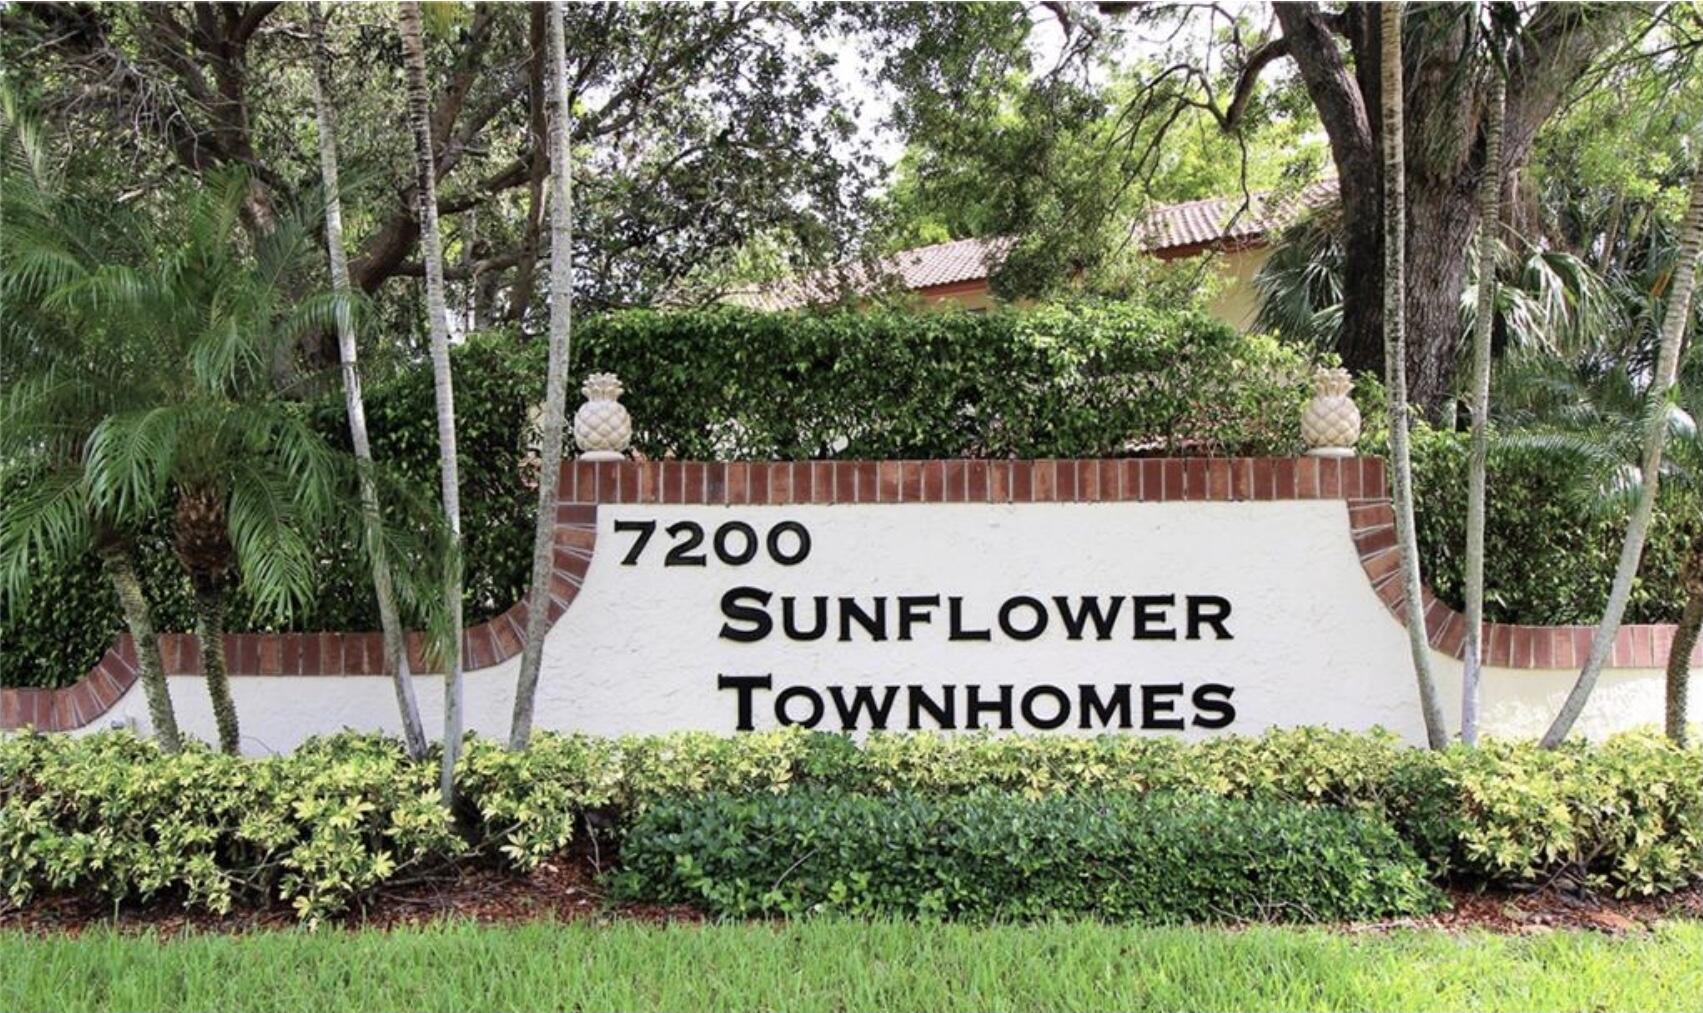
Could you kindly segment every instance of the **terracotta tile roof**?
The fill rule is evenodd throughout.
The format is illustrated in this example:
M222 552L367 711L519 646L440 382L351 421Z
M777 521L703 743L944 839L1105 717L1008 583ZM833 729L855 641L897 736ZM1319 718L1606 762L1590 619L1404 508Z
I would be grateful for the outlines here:
M1335 178L1312 182L1296 193L1259 192L1246 199L1240 196L1208 199L1156 207L1131 229L1143 252L1177 255L1216 245L1240 246L1258 242L1267 234L1289 225L1301 212L1327 204L1338 196ZM964 239L901 251L883 263L884 273L895 273L906 288L912 291L988 277L1012 241L1008 236L985 239ZM727 294L723 301L760 309L786 309L831 299L832 286L827 275L814 275Z
M1294 193L1259 192L1245 198L1238 196L1201 200L1153 208L1134 229L1134 234L1147 252L1157 253L1218 243L1237 244L1259 239L1290 224L1305 210L1315 209L1337 198L1337 184L1334 178L1311 183Z

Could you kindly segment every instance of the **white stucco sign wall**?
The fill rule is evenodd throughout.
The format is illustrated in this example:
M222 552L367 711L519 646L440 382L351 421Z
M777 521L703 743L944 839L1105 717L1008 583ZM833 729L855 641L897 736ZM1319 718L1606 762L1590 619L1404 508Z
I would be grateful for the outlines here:
M1184 735L1251 733L1276 725L1384 726L1418 743L1423 739L1382 462L1376 459L1279 459L742 463L586 461L563 465L551 626L536 706L536 727L607 734L694 730L728 733L792 723L862 734L876 728ZM311 735L351 729L397 731L394 693L375 633L235 635L226 643L246 751L287 750ZM1482 722L1491 734L1538 735L1571 686L1590 628L1489 626ZM0 726L86 729L148 722L131 646L123 639L79 685L57 690L0 689ZM1662 668L1673 627L1635 626L1621 629L1609 667L1576 728L1595 736L1661 719ZM507 736L525 607L519 605L467 630L465 712L469 729ZM193 636L160 638L180 724L193 735L214 734ZM1419 605L1447 715L1458 713L1462 617L1429 594ZM420 673L416 687L427 728L440 724L441 678ZM1693 695L1693 719L1703 720L1703 695Z
M596 715L597 731L651 731L689 727L724 731L789 723L854 732L875 728L1071 730L1251 731L1300 719L1358 728L1381 724L1405 731L1416 713L1415 692L1403 665L1406 642L1368 586L1345 530L1346 509L1340 500L1261 503L1083 503L742 507L610 506L600 512L598 546L581 594L551 634L543 683L548 712Z

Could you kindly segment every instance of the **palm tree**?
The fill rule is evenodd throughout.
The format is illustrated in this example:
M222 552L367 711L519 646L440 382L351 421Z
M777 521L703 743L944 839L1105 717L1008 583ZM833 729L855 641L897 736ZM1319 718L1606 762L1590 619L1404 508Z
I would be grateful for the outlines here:
M1469 745L1477 743L1483 644L1485 517L1493 303L1502 175L1500 170L1505 114L1506 87L1501 67L1493 64L1488 99L1489 114L1485 129L1486 139L1485 172L1479 183L1479 229L1478 260L1481 265L1472 340L1472 384L1468 398L1471 420L1465 572L1466 632L1463 653L1461 739Z
M1553 458L1572 476L1582 512L1617 516L1634 509L1644 485L1639 459L1649 406L1639 379L1620 364L1602 365L1597 356L1583 355L1570 361L1547 356L1525 357L1504 367L1498 375L1498 415L1503 425L1497 447L1540 453ZM1668 442L1659 473L1663 492L1682 488L1694 496L1703 494L1703 430L1696 421L1703 416L1703 355L1691 352L1689 365L1676 384L1674 402L1660 404L1667 418ZM1666 662L1665 731L1676 743L1685 744L1690 657L1703 622L1703 526L1699 526L1682 565L1680 581L1687 594Z
M315 532L332 514L340 486L336 456L296 404L284 401L272 387L271 365L307 330L332 324L334 303L325 298L292 299L285 289L312 242L299 220L281 218L276 229L245 250L238 245L239 217L248 185L245 174L228 171L190 202L181 232L136 266L105 264L53 291L47 302L77 307L84 316L103 316L111 329L131 335L165 367L143 377L128 377L132 405L105 417L89 436L86 463L90 496L97 509L120 519L138 519L171 508L175 556L191 585L203 671L213 704L221 749L235 753L241 740L224 657L226 595L233 577L240 576L259 608L283 618L312 596L316 573Z
M347 302L352 294L343 240L335 113L329 94L330 57L325 38L325 15L322 3L310 4L309 21L313 58L313 86L318 124L318 145L325 196L324 224L333 292L339 297L336 320L346 408L353 450L357 461L364 526L383 636L386 670L392 676L406 747L411 757L424 757L427 745L414 692L393 579L381 529L381 519L359 371L353 317Z
M1403 3L1386 3L1381 10L1381 58L1383 178L1385 367L1389 394L1390 439L1394 478L1394 504L1406 602L1406 624L1428 742L1433 749L1447 746L1447 730L1435 689L1421 593L1421 579L1415 529L1406 386L1405 299L1405 241L1402 34Z
M1543 740L1544 747L1554 748L1564 741L1589 697L1612 648L1641 559L1644 544L1659 490L1664 449L1669 429L1667 404L1676 381L1684 332L1691 313L1691 299L1703 246L1703 154L1693 170L1689 205L1681 228L1678 258L1673 269L1672 283L1660 334L1657 359L1645 397L1649 406L1643 426L1641 473L1644 480L1628 523L1607 605L1578 678ZM1703 133L1696 138L1703 149Z
M47 160L45 143L35 122L18 108L9 92L0 91L6 131L4 168L0 170L0 219L6 223L6 255L0 262L0 459L0 584L14 603L25 593L42 563L95 551L113 588L134 644L152 732L164 751L177 752L180 735L159 649L150 602L137 574L133 541L121 521L91 498L85 467L85 442L103 419L131 404L139 376L161 363L135 333L107 326L103 314L80 314L77 304L49 303L54 291L84 283L114 254L137 252L134 243L148 233L144 223L122 205L80 200L66 192Z
M551 208L551 283L550 328L546 390L541 439L537 514L526 632L511 728L510 749L524 749L529 741L545 632L555 544L557 477L563 450L564 405L571 334L572 290L571 231L572 202L572 164L568 122L570 114L565 53L565 22L561 0L552 0L549 15L550 93L553 110L550 127L552 173Z
M435 169L420 4L415 0L405 0L400 6L400 30L404 49L408 111L415 148L416 199L419 212L421 253L424 262L431 358L434 372L443 510L449 530L451 562L447 569L445 599L450 643L444 663L445 675L444 733L440 791L446 807L454 802L454 770L462 738L462 597L459 560L461 537L454 401L441 244L435 183Z

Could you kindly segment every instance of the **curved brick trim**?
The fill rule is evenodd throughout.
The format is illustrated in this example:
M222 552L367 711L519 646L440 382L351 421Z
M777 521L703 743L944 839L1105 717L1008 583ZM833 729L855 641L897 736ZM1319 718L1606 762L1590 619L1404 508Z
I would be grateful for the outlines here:
M1375 591L1398 620L1406 617L1383 459L1302 457L1069 460L978 460L763 462L563 462L549 618L552 623L573 603L595 549L597 505L639 503L730 505L968 503L1345 500L1361 564ZM383 673L382 639L378 633L228 634L225 651L232 675L374 675ZM137 681L134 649L126 635L82 681L62 689L0 689L0 728L74 729L93 723ZM1486 664L1503 668L1568 668L1581 663L1592 627L1528 627L1486 624ZM501 663L521 653L526 608L523 600L496 617L465 630L463 663L470 671ZM1609 666L1649 668L1661 666L1674 634L1673 626L1623 626ZM1463 617L1425 591L1425 622L1432 647L1459 658L1464 636ZM197 641L191 634L161 634L161 653L168 675L201 674ZM407 637L411 669L426 672L419 633ZM1692 663L1703 664L1703 644Z
M1481 634L1485 666L1516 669L1564 669L1582 666L1596 629L1594 625L1534 626L1484 622ZM1361 564L1380 599L1397 619L1405 622L1408 611L1402 585L1392 506L1387 498L1350 499L1350 523ZM1607 668L1658 668L1664 666L1677 628L1670 624L1623 624L1618 631ZM1434 649L1456 659L1463 658L1466 623L1464 616L1423 588L1422 601L1428 641ZM1692 667L1703 665L1703 644L1699 644L1691 656Z

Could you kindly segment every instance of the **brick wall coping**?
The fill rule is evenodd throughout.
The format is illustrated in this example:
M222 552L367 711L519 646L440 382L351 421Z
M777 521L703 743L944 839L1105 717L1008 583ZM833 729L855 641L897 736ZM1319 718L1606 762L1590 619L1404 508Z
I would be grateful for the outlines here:
M575 599L595 550L597 506L638 503L732 505L1344 500L1360 563L1379 598L1397 621L1407 621L1394 526L1381 457L1036 460L820 461L811 462L571 461L562 464L549 618L553 624ZM238 676L383 675L382 638L375 632L227 634L224 647L230 674ZM125 633L88 674L72 686L55 689L0 688L0 729L70 730L91 724L118 702L138 678L134 645ZM1590 626L1527 626L1487 622L1483 638L1487 667L1519 669L1567 669L1581 664L1595 630ZM463 664L468 671L501 664L522 650L525 600L464 632ZM1664 663L1676 629L1673 625L1622 625L1608 664L1615 668L1658 668ZM1438 651L1458 659L1463 651L1465 618L1426 590L1421 605L1429 641ZM201 673L197 640L193 634L171 633L159 637L163 663L170 676ZM419 633L408 635L411 670L427 672ZM1703 643L1691 663L1703 665Z

